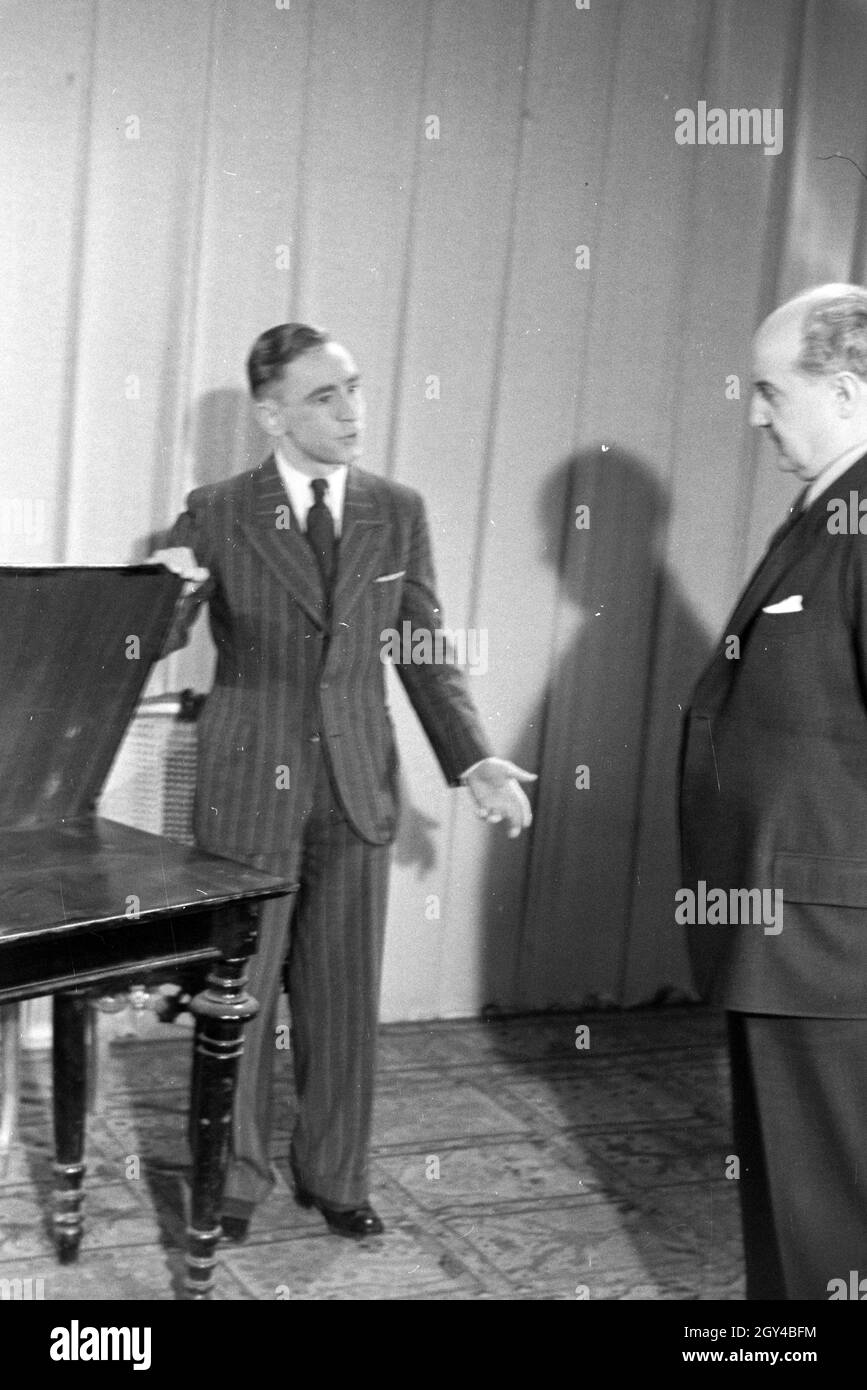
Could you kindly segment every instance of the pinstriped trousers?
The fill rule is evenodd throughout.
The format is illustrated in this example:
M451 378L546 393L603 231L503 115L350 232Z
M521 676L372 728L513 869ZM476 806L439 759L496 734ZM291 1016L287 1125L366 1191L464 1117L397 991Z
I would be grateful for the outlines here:
M224 1196L223 1213L245 1215L267 1196L273 1184L269 1154L279 992L284 980L288 992L297 1111L290 1158L297 1182L331 1206L352 1208L367 1200L369 1192L369 1151L375 1083L377 1027L391 846L373 846L360 839L347 823L329 774L324 750L315 776L313 797L298 842L284 853L259 855L252 862L256 868L299 882L299 893L263 903L260 909L258 954L250 961L249 992L259 1001L259 1013L245 1028L244 1051L240 1060L232 1128L231 1154Z

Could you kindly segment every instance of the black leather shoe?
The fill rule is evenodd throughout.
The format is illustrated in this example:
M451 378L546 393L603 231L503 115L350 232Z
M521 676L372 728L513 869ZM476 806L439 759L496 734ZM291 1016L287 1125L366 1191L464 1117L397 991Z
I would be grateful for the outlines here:
M372 1206L366 1202L355 1208L343 1209L330 1206L296 1182L295 1189L295 1199L299 1205L305 1208L314 1207L320 1211L329 1227L335 1234L354 1239L361 1239L384 1233L384 1225Z
M221 1224L223 1236L232 1242L238 1244L244 1243L248 1237L250 1224L250 1217L238 1216L227 1214L221 1218Z

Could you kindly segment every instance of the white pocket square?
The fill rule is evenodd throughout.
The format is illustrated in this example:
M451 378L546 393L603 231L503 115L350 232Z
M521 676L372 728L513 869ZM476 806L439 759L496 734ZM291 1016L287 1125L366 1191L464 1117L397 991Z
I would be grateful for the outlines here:
M400 578L404 576L406 572L404 569L400 571L378 577L373 581L377 583L382 583Z
M803 596L799 594L795 594L779 602L763 608L762 611L769 614L780 614L800 612L803 611Z

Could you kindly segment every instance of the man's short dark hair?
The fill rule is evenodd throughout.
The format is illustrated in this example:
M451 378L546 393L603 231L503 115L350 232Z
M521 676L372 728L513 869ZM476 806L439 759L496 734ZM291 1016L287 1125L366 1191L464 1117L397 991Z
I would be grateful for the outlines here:
M796 366L807 375L831 375L840 371L849 371L867 381L867 290L855 285L844 288L842 293L818 300L808 309L802 325L802 347Z
M329 342L329 336L323 331L307 324L297 323L289 323L276 326L262 333L254 344L247 361L247 371L251 394L256 399L260 399L272 383L281 380L286 366L305 352L315 349Z

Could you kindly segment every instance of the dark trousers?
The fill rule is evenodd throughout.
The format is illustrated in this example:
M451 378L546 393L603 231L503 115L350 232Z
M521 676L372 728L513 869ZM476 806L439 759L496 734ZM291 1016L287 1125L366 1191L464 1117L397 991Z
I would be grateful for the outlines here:
M232 1150L223 1206L226 1213L245 1214L268 1195L273 1183L269 1153L272 1109L272 1084L278 1039L276 1023L281 982L288 991L297 1112L290 1156L295 1175L305 1188L335 1207L354 1207L368 1198L369 1152L375 1081L377 1027L390 852L390 846L372 846L358 838L347 823L332 786L324 753L316 776L313 802L298 842L284 853L257 856L256 867L300 882L299 894L265 903L260 913L259 950L251 962L249 989L259 1003L259 1013L246 1028L233 1117Z
M740 1189L748 1300L828 1300L830 1280L849 1280L851 1270L867 1277L867 1019L809 1018L729 1013L735 1151L741 1161Z

